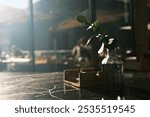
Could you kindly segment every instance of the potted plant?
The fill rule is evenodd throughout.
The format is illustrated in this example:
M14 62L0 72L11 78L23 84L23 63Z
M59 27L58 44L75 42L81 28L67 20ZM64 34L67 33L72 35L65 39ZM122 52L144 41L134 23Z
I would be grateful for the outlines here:
M104 86L108 87L106 88L113 87L117 87L122 85L123 81L123 63L120 57L119 49L120 49L117 39L113 38L107 34L106 34L101 25L99 21L97 19L95 22L91 23L85 16L79 15L77 18L78 21L86 26L86 29L91 31L90 33L91 35L89 39L88 40L86 45L89 45L94 39L95 41L95 46L98 43L100 43L98 49L95 49L97 55L101 56L103 52L105 55L103 59L101 59L101 60L97 66L97 71L98 69L97 75L102 77L103 78Z

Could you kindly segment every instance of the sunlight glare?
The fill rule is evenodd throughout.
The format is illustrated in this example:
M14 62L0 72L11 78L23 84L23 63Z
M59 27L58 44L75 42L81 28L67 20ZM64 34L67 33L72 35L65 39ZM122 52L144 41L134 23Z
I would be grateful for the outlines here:
M22 9L27 8L28 5L28 1L30 0L0 0L0 6L5 5L6 6L10 6L16 8ZM33 3L40 1L41 0L33 0Z

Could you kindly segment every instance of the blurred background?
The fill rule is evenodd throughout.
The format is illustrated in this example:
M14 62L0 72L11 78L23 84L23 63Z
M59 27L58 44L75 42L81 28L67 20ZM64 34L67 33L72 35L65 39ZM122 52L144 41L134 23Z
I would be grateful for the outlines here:
M125 69L130 70L138 70L149 71L150 61L149 47L150 35L149 31L150 29L150 13L150 0L83 0L0 0L0 71L11 71L16 72L20 71L27 72L49 72L62 71L65 69L80 67L86 67L91 66L91 61L90 57L85 58L84 60L81 58L76 61L73 54L73 49L79 42L82 38L83 45L87 41L89 37L89 33L76 19L78 15L83 15L89 18L91 22L98 19L106 32L111 36L119 40L119 44L121 45L124 58ZM89 56L92 54L89 51Z

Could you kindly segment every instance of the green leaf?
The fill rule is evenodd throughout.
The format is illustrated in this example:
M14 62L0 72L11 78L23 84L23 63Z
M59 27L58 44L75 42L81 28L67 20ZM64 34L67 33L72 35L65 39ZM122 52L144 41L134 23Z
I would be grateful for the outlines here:
M93 24L93 32L97 34L101 34L104 35L104 31L101 26L98 20L96 20Z
M77 21L81 22L79 23L84 23L86 25L90 25L89 21L88 20L85 16L80 15L77 17Z
M103 30L103 28L98 20L97 20L91 24L87 18L87 17L80 15L77 17L77 21L80 21L78 22L85 24L88 28L86 29L92 29L92 32L90 32L94 34L92 34L92 38L89 39L86 45L89 45L87 44L91 43L91 41L93 38L94 36L97 40L98 38L100 42L103 43L99 51L99 53L105 48L107 48L111 50L114 49L117 44L117 40L116 39L114 40L110 43L109 44L110 37L107 35L106 34L105 30Z

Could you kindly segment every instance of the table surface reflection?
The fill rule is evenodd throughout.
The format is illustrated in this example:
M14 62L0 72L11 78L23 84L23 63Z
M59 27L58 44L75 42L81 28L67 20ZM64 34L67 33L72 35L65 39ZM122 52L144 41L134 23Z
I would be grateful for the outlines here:
M133 74L132 72L130 73L125 73L124 78L125 76L125 86L122 90L118 91L108 90L103 90L98 87L83 88L79 88L64 84L63 79L63 73L61 72L45 73L29 73L23 72L25 73L18 72L20 73L14 72L1 72L0 75L0 99L3 100L8 100L6 99L13 100L83 100L102 100L100 99L109 100L115 100L119 97L123 97L122 98L127 100L146 99L150 99L150 75L148 72L147 74L143 73L137 73Z

